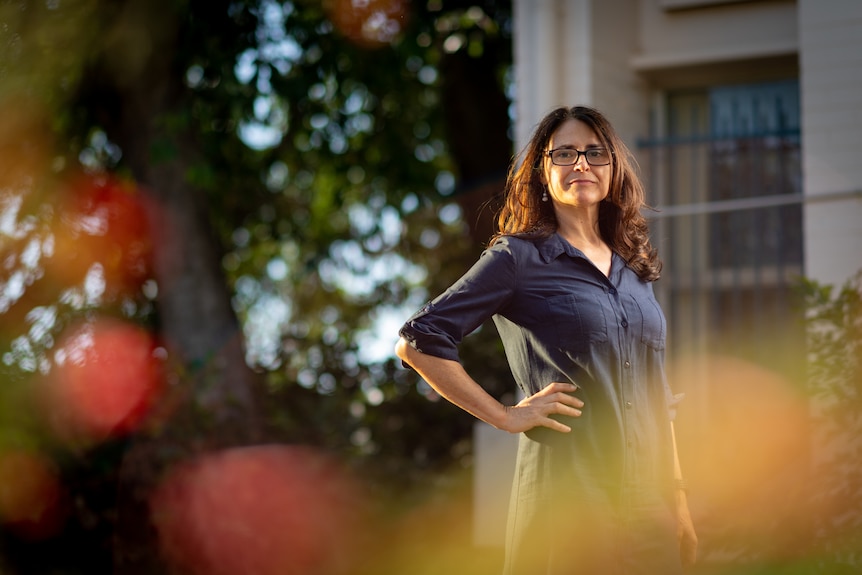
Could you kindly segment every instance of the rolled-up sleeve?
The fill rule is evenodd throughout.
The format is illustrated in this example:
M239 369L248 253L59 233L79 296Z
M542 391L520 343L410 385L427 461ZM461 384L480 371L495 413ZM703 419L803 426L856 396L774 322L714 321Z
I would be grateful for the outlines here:
M480 326L509 302L515 286L516 263L507 241L503 239L484 251L473 267L448 289L413 315L402 327L399 333L410 345L420 352L445 359L459 361L458 346L464 338Z

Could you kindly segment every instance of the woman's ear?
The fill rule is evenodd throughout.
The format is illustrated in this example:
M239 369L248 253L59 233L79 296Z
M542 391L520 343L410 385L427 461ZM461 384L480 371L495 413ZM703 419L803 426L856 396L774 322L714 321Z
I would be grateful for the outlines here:
M548 181L546 175L544 163L543 161L537 168L539 179L542 185L548 186Z
M539 179L541 184L547 186L548 184L546 159L547 161L547 157L537 153L538 156L535 161L534 165L534 169L538 174Z

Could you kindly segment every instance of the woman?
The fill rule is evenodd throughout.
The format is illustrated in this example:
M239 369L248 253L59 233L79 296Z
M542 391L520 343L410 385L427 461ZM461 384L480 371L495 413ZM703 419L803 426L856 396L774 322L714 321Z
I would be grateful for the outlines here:
M510 170L505 205L498 220L499 232L473 267L445 292L414 315L402 328L395 352L446 399L496 428L521 434L509 515L505 569L506 575L619 574L672 575L695 559L696 541L677 457L671 419L673 399L664 372L665 319L653 295L651 282L658 279L661 265L649 241L646 223L640 212L645 196L626 147L602 113L588 107L556 108L541 121L522 155L522 162ZM513 406L503 406L472 379L458 361L457 344L490 317L496 322L511 369L524 398Z

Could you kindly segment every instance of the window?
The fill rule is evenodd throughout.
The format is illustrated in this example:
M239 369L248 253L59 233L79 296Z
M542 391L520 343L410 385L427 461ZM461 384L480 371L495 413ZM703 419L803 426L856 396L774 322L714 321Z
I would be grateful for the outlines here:
M799 95L796 80L761 84L724 86L666 94L653 139L639 143L637 155L648 184L648 195L660 211L650 215L652 234L665 265L662 278L656 285L656 292L669 318L672 350L679 354L707 352L740 356L783 371L793 368L787 358L802 355L790 349L801 341L800 324L794 314L793 284L803 271L802 210ZM708 383L708 374L694 379ZM794 336L779 339L776 334Z

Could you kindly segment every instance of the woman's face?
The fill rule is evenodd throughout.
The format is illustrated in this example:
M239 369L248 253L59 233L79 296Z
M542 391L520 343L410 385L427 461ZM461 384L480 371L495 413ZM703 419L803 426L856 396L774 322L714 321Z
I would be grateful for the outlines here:
M558 150L556 159L558 163L566 163L577 160L573 165L557 165L545 153L542 182L547 185L549 194L556 207L570 206L583 208L596 205L608 196L613 165L590 165L610 162L610 152L604 147L594 131L582 121L569 119L559 126L551 137L546 150ZM579 152L588 152L589 157L584 154Z

